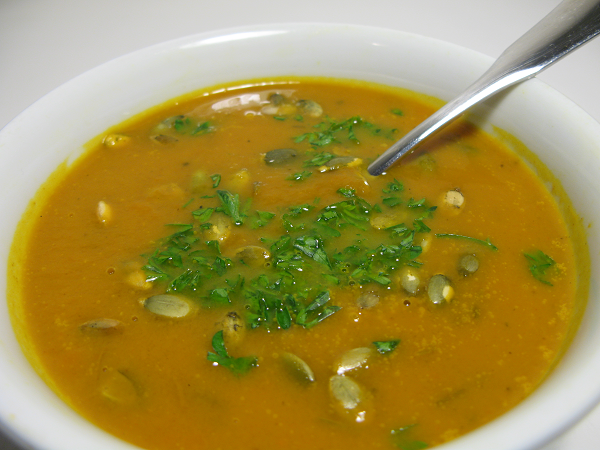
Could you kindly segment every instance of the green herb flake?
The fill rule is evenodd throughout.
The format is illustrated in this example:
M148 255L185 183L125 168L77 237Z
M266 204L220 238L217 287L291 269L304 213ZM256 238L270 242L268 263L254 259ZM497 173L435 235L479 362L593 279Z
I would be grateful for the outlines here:
M310 329L335 313L342 308L338 306L325 305L330 301L330 295L329 291L324 291L319 294L316 297L309 305L299 311L296 318L296 323L307 329Z
M387 197L382 199L382 203L389 207L394 207L399 205L402 204L402 200L400 198L396 197Z
M475 238L467 236L450 233L436 233L435 236L439 238L451 238L468 240L486 246L495 251L499 249L493 244L492 244L489 238L485 240Z
M201 208L192 212L193 217L199 221L202 222L207 222L210 218L213 212L214 212L214 208L202 208L201 206Z
M200 123L193 121L188 117L182 116L178 116L172 121L172 126L177 133L184 135L188 134L193 136L205 134L214 130L214 127L211 126L210 122L207 121Z
M345 187L346 188L341 188L337 190L338 193L345 197L350 198L356 197L356 194L354 189Z
M255 229L261 227L266 226L270 221L272 219L275 217L275 214L270 212L262 211L258 211L257 209L256 214L257 215L253 218L251 228Z
M228 303L232 302L230 301L227 289L223 288L216 288L218 289L214 289L209 292L209 299L211 302L222 303Z
M308 159L304 161L304 167L316 167L321 166L325 164L337 156L333 154L328 152L317 152L319 153L313 154L312 158Z
M547 270L555 265L555 261L549 256L540 250L530 253L523 253L529 264L529 269L534 278L541 282L550 286L553 284L547 280Z
M303 172L298 172L291 175L286 178L286 180L298 181L302 181L307 179L308 178L312 175L312 171L301 171Z
M242 375L258 365L258 359L255 357L240 357L236 358L229 355L224 344L223 330L219 330L212 338L212 346L215 353L208 351L207 360L222 366L227 367L230 371L236 375Z
M404 190L404 187L402 183L396 179L394 179L394 181L388 183L386 188L382 189L382 193L383 192L388 194L394 192L399 192Z
M211 178L213 182L212 188L217 188L219 185L221 181L221 175L219 174L213 174L212 176L211 174Z
M403 116L404 114L402 110L397 108L393 108L390 112L395 115L399 116Z
M233 194L228 191L222 190L218 190L217 193L222 205L221 209L226 215L230 216L236 225L240 225L243 224L245 215L241 210L240 205L239 194Z
M401 341L398 339L394 340L384 341L377 341L373 342L373 343L377 350L380 354L385 354L394 351Z
M392 430L391 433L392 442L395 447L401 450L420 450L428 448L428 445L422 441L411 439L411 430L416 425L410 425L404 427Z

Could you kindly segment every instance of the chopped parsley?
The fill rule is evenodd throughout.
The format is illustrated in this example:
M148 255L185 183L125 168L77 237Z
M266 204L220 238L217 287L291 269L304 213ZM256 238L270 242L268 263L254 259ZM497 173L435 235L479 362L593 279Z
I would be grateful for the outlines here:
M435 236L439 238L451 238L468 240L486 246L495 251L499 249L493 244L492 244L489 238L485 240L480 239L462 235L450 233L436 233Z
M229 355L224 344L223 330L219 330L212 338L212 345L214 352L208 352L207 359L215 364L226 367L233 373L236 375L242 375L248 372L249 370L258 365L258 359L252 356L248 357L238 357L236 358Z
M303 172L298 172L286 178L286 180L298 181L302 181L307 179L308 178L312 175L312 171L301 171Z
M358 144L360 141L357 137L356 133L357 129L364 129L370 132L371 135L379 135L392 140L397 130L393 129L384 129L375 125L365 120L359 116L354 116L340 122L329 118L313 126L314 130L297 136L294 140L297 143L305 141L309 143L314 148L326 146L333 143L341 143L344 139Z
M202 122L198 122L194 121L189 117L183 116L177 116L172 119L172 128L178 133L184 135L192 135L192 136L205 134L210 132L214 130L209 121Z
M410 425L392 430L391 433L392 442L395 447L401 450L420 450L428 448L428 445L424 442L417 440L411 438L412 428L416 425Z
M221 179L221 175L219 174L213 174L212 176L211 174L211 178L213 182L212 188L216 188L219 186Z
M399 224L380 230L373 229L369 222L373 214L378 214L375 207L357 195L353 188L338 188L339 201L320 207L317 202L293 205L275 213L250 209L250 204L237 194L224 190L216 190L216 197L192 212L190 223L167 225L173 230L145 260L146 279L163 285L166 292L180 292L206 306L245 305L246 321L252 328L287 329L295 325L311 328L338 311L339 306L329 304L329 288L335 286L366 285L370 283L386 286L391 284L393 273L405 265L418 266L421 247L415 244L415 234L427 228L424 222L432 216L433 207L429 208L421 201L403 201L403 208L408 208L407 203L415 204L412 210L422 210L416 216L414 227L409 224ZM237 226L255 229L269 225L268 233L260 239L260 246L253 246L260 258L265 254L269 257L257 268L252 266L252 256L247 254L243 257L221 254L219 241L203 239L207 232L211 233L225 215ZM402 192L402 184L395 180L384 190L396 193ZM382 344L380 351L387 345L391 349L392 343Z
M555 265L555 261L549 256L540 250L529 253L524 253L525 258L526 258L529 264L529 269L534 278L541 282L550 286L553 284L547 279L547 270Z
M394 339L396 340L382 341L377 341L373 342L373 343L377 350L380 354L385 354L394 351L401 341L398 339Z

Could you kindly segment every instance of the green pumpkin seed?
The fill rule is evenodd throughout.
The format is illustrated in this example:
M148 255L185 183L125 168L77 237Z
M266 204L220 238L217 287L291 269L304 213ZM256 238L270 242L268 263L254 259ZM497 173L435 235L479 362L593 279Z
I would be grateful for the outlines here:
M351 370L356 369L362 367L367 363L369 358L373 355L373 349L366 347L360 347L348 351L341 356L337 362L335 369L338 375L341 375Z
M461 257L458 264L458 269L460 273L466 276L474 273L478 270L479 266L479 261L476 255L468 254Z
M287 163L297 156L296 150L289 148L282 148L269 151L265 154L264 159L265 163L269 165L277 165Z
M294 377L303 382L311 383L315 381L315 377L313 372L306 362L297 356L291 353L287 352L282 355L282 360L286 366L288 370Z
M347 376L335 375L330 378L329 386L331 395L338 404L345 410L352 410L358 407L363 401L365 396L363 390L357 382Z
M431 302L435 304L441 304L451 300L454 294L454 291L451 285L450 281L446 276L441 274L437 274L432 277L431 278L428 285L428 295Z
M177 318L185 317L190 311L190 304L185 300L178 296L167 294L160 294L162 295L157 295L147 298L144 302L144 307L149 311L155 314L166 317Z
M100 318L98 319L94 319L84 323L79 327L83 331L87 331L110 332L119 331L123 328L123 323L114 319Z

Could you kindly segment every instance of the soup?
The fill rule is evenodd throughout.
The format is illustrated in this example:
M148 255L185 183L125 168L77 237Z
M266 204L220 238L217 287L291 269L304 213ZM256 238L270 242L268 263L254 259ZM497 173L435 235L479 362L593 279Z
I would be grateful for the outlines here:
M107 131L72 166L63 165L40 191L23 220L14 248L13 316L22 344L38 371L61 398L94 424L125 440L147 449L401 448L405 450L432 447L455 438L501 415L529 395L557 362L576 324L579 263L571 233L556 201L527 163L497 140L464 120L382 176L372 177L365 170L370 162L435 109L435 101L408 92L356 82L315 79L289 79L226 86L172 101Z

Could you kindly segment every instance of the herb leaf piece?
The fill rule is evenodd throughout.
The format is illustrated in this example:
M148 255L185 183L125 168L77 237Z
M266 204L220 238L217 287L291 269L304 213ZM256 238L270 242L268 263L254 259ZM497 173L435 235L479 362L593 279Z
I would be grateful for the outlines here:
M245 214L241 211L240 206L239 194L232 194L228 191L222 190L218 190L217 194L222 204L222 211L227 215L231 217L236 225L241 225L244 221Z
M552 285L546 278L546 271L550 268L555 265L555 261L549 256L540 250L530 253L523 253L529 263L529 269L534 278L541 282L550 286Z
M207 359L210 361L222 366L226 367L236 375L242 375L246 373L252 368L257 366L258 361L256 357L242 357L236 358L229 355L225 347L223 335L223 330L219 330L212 338L212 344L214 352L208 352Z
M299 181L305 180L311 176L313 172L309 171L302 171L292 174L293 175L287 177L286 180Z
M411 434L411 430L415 425L409 425L391 431L392 441L395 447L401 450L420 450L428 448L428 445L424 442L417 440L411 439L410 434Z
M485 240L480 239L462 235L450 233L436 233L435 236L439 238L451 238L468 240L474 242L487 246L496 252L498 249L494 244L492 244L489 238Z
M296 323L307 329L311 328L341 309L341 307L329 305L325 306L330 299L329 291L324 291L317 295L317 297L307 306L299 311L296 318Z
M380 354L384 354L389 353L395 350L398 345L401 341L398 339L394 339L396 340L382 341L377 341L373 342L377 350Z

